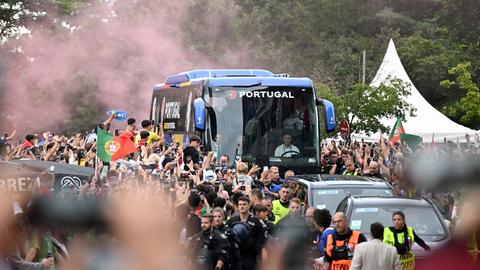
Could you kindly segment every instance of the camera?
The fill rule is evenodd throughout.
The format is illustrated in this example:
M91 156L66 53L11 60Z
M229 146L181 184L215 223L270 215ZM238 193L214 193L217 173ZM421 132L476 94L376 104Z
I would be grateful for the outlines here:
M189 176L190 176L190 172L186 171L182 171L180 174L180 178L183 179L190 179Z
M227 174L228 168L226 165L223 165L221 169L221 173L223 174Z

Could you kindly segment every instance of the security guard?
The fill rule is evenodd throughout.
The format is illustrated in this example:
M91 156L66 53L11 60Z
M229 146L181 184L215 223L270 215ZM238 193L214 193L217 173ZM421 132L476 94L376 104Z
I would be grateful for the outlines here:
M402 211L393 212L392 219L394 226L385 228L384 233L383 242L396 247L403 270L409 270L414 269L415 263L415 258L412 249L414 241L427 251L431 248L415 233L412 227L406 225L405 220L405 215Z
M201 225L202 231L191 238L187 249L190 251L192 256L190 262L191 269L218 270L226 269L229 263L229 252L230 246L226 235L217 230L213 230L213 216L210 214L206 214L201 219Z
M328 265L330 264L332 270L348 270L350 267L356 245L367 241L366 237L359 231L354 231L350 229L348 219L343 212L337 212L333 218L333 224L336 231L332 234L328 235L325 253L325 261L327 265L324 265L324 269L328 269Z
M355 163L349 157L346 161L345 159L345 165L346 169L344 170L342 174L345 175L350 175L355 176L359 174L359 169L356 169L355 167Z
M264 247L267 237L267 228L264 222L251 214L249 211L250 201L248 197L242 195L238 200L239 215L234 216L227 222L227 226L232 229L234 233L240 240L240 251L242 258L242 270L257 270L258 260L260 257L264 262L267 258L267 252Z
M272 213L273 213L275 217L275 221L272 223L276 224L283 218L289 214L289 210L290 198L289 189L286 185L282 186L278 192L280 197L279 200L274 200L272 203L273 208L272 209Z

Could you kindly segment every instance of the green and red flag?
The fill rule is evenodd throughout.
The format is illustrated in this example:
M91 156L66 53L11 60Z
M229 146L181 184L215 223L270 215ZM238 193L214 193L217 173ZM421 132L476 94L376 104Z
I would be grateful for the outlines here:
M422 141L422 137L416 135L403 133L404 134L400 134L400 136L401 142L407 144L412 151L416 151L417 150L419 145Z
M395 125L394 125L390 134L389 139L392 143L399 142L400 142L400 135L405 133L405 131L402 124L402 119L401 117L397 117L397 119Z
M97 128L97 155L99 159L106 162L113 161L117 160L133 152L137 152L137 149L133 142L126 136L114 136L108 133L101 128Z

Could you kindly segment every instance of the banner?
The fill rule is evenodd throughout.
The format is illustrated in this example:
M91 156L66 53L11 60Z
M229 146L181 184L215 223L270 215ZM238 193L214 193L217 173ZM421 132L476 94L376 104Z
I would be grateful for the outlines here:
M24 192L29 192L29 187L33 185L40 186L40 176L37 174L23 174L21 175L0 175L0 193L7 192L5 191L19 193Z
M88 181L89 177L80 175L68 174L56 174L54 182L54 192L58 195L64 198L75 198L80 191L80 187Z

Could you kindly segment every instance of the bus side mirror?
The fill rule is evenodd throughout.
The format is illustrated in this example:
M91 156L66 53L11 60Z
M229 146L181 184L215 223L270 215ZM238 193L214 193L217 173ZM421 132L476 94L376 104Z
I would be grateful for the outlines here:
M336 123L334 106L333 103L327 100L323 99L319 100L317 100L317 104L320 103L324 107L325 127L327 133L333 132L336 128Z
M194 117L195 129L198 131L204 131L205 129L205 109L206 111L205 101L201 98L196 98L194 101Z

